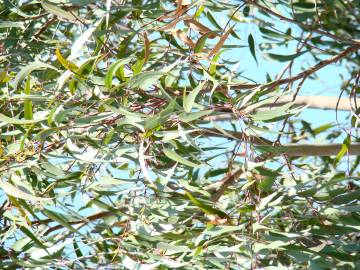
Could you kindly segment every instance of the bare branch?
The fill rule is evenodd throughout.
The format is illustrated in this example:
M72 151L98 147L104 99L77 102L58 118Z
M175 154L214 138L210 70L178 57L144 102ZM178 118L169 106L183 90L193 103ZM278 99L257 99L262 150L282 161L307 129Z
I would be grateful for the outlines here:
M342 144L302 144L296 143L298 144L286 144L279 146L272 146L268 149L272 148L276 151L275 155L284 154L291 157L298 157L305 156L303 157L312 156L334 156L338 154L341 149ZM360 155L360 143L352 144L348 147L349 152L347 153L350 155Z
M255 145L255 146L259 146L259 150L262 146L265 151L269 152L270 156L276 156L284 154L291 157L310 156L332 156L337 155L341 148L343 144L300 144L302 143L292 144L275 145L272 141L261 137L249 136L241 132L237 132L228 130L225 130L226 134L221 133L215 129L205 129L200 132L194 132L193 134L197 133L211 137L220 137L237 140L246 141ZM350 144L348 155L360 155L360 143Z
M295 105L303 106L307 106L308 108L326 110L334 110L336 109L336 105L338 101L338 97L326 96L297 96L295 101L294 102ZM346 111L350 111L351 109L351 105L348 98L341 98L338 105L337 109L339 110ZM292 101L292 96L284 96L279 99L274 105L279 106L283 105ZM360 102L360 98L357 98L357 102Z
M344 98L338 99L337 97L327 96L297 96L295 102L294 100L294 105L299 106L306 106L311 109L330 110L351 111L351 106L350 102L348 98ZM230 111L222 114L204 117L203 120L206 121L227 121L232 120L238 117ZM276 102L271 104L271 108L281 106L287 103L292 102L292 96L286 96L279 98ZM270 105L266 103L266 105L260 107L259 110L264 109L269 109ZM356 98L356 103L360 103L360 98ZM338 100L339 102L338 107L336 108Z

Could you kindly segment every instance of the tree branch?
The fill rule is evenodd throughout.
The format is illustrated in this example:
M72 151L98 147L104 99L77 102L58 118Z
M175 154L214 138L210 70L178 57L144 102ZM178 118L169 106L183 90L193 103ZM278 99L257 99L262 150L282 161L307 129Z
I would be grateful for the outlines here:
M332 156L337 154L340 150L342 146L341 144L326 144L322 145L312 144L286 144L279 147L275 146L270 146L276 152L271 152L271 155L275 155L284 154L291 157L302 156ZM213 202L217 202L224 193L228 187L234 184L244 172L240 169L239 169L231 174L226 175L221 181L210 185L207 188L208 191L213 192L211 198ZM349 148L349 155L360 155L360 144L352 144ZM255 175L256 179L261 179L262 175Z
M330 110L351 111L351 104L349 98L344 98L338 99L338 97L326 96L297 96L295 102L294 100L294 105L299 106L306 106L311 109ZM225 112L227 113L217 115L209 116L203 118L204 121L226 121L236 119L236 115L230 110L227 111L221 110L221 112ZM261 109L267 109L276 107L284 105L284 104L292 102L292 96L283 96L278 99L275 103L267 104L258 108ZM360 105L360 98L356 98L356 103ZM337 105L338 100L339 101L338 108ZM246 112L246 107L244 109Z
M328 32L320 30L309 25L300 22L290 18L288 18L282 15L275 12L271 9L261 5L255 0L248 0L247 3L255 6L261 10L268 14L270 14L280 19L280 20L289 22L297 25L300 27L309 31L317 33L323 36L326 36L339 42L342 43L345 41L352 44L360 44L360 42L356 40L351 39L347 39L343 37L339 37Z
M349 98L344 98L338 99L338 97L326 96L297 96L295 102L294 100L294 105L305 106L309 108L325 110L336 110L334 109L345 111L351 111L351 106ZM280 106L290 102L292 102L292 96L284 96L279 99L273 106ZM357 102L360 102L360 98L357 98ZM336 106L339 99L339 103L337 109Z
M246 89L250 89L260 87L263 89L271 89L278 86L285 84L291 83L303 78L311 75L317 71L328 65L336 62L347 56L351 53L360 49L360 43L358 43L349 47L342 52L326 60L320 62L308 69L293 76L287 78L274 81L264 84L231 84L220 87L225 90L229 87L235 90Z
M296 157L321 156L332 156L336 155L341 150L342 144L303 144L299 143L295 144L285 144L277 146L277 145L274 146L272 141L261 137L249 136L241 132L237 132L228 130L225 130L226 134L221 133L215 129L205 129L200 132L193 132L199 134L206 135L210 137L223 137L225 138L246 141L255 145L255 147L258 146L258 149L261 149L267 152L272 156L276 156L284 154L291 157ZM351 155L360 155L360 143L350 144L348 154Z
M231 174L230 175L226 175L221 181L207 187L210 190L216 189L215 190L211 197L212 201L217 202L219 199L224 193L227 188L235 183L236 180L240 177L243 172L241 169L238 169L238 170Z
M280 146L266 146L266 149L270 150L273 149L275 153L272 153L272 151L268 151L272 154L276 155L285 154L290 157L294 157L321 156L334 156L338 154L342 147L342 144L284 144ZM347 153L350 155L360 155L360 143L351 144L348 148L349 152Z

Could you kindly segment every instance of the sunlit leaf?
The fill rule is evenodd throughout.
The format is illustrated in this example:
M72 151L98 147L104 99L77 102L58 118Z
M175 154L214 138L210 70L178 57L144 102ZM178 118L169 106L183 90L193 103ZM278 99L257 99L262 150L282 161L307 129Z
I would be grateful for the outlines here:
M171 159L175 161L185 165L188 166L193 167L197 167L200 165L195 163L194 163L184 158L178 154L174 151L170 149L166 148L164 148L163 151L166 156Z

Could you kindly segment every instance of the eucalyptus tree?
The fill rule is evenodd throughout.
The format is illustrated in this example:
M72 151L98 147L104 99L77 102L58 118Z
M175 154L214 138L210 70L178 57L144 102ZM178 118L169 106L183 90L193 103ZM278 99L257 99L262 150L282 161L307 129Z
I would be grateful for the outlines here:
M360 4L359 0L226 1L88 0L15 1L5 0L0 2L0 205L0 264L3 269L341 269L360 268L359 164L360 160L359 128ZM327 86L325 95L320 94L328 81L337 85Z

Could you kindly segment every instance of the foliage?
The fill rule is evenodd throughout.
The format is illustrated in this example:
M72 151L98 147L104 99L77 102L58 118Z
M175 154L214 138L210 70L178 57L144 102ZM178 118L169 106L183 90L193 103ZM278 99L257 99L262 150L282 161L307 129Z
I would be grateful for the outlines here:
M360 0L229 1L85 0L17 1L5 0L0 3L0 163L1 179L0 268L5 269L36 268L45 269L177 269L355 269L360 267L359 165L359 151L357 95L359 90ZM309 107L341 109L342 104L350 113L349 121L324 123L317 127L302 117L298 95L304 83L320 80L316 72L337 64L343 84L336 91L339 101L319 106L327 97L312 98ZM262 77L250 78L243 74L251 65ZM277 66L266 74L266 62ZM241 62L240 54L253 63ZM282 102L284 94L291 98Z

